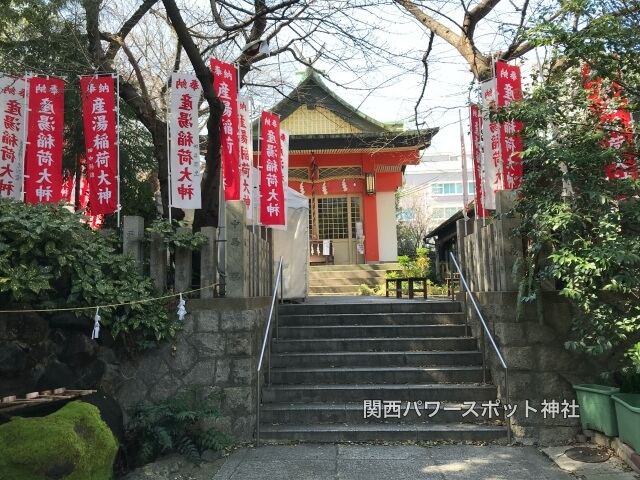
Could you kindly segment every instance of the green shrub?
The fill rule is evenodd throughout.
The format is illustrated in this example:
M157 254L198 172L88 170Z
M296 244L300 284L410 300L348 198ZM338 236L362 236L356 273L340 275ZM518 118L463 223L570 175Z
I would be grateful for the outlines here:
M209 424L219 416L218 406L222 397L220 390L205 394L203 385L195 385L179 393L175 397L156 404L139 404L133 408L125 437L127 448L133 455L136 466L141 466L150 462L167 453L177 452L194 462L199 462L201 452L208 449L221 450L231 445L232 441L228 436Z
M357 295L362 296L380 296L385 294L385 289L384 285L377 285L371 286L367 284L361 284L358 288Z
M166 248L173 254L176 247L187 248L193 250L200 250L203 245L207 242L207 237L201 233L183 232L177 233L173 225L165 219L157 219L152 222L150 226L145 229L145 240L149 242L153 233L157 234L161 237L163 245ZM183 220L173 223L179 227L183 227L187 226L187 222Z
M397 261L400 267L401 271L400 273L394 271L386 273L385 278L411 277L428 277L430 270L430 262L427 248L417 248L415 258L412 258L406 255L399 255Z
M427 287L428 295L444 296L448 296L448 291L446 285L440 284L435 283L430 280L427 280Z
M154 342L174 336L181 324L175 315L169 315L168 301L149 301L155 294L151 280L141 275L134 266L133 259L120 254L117 239L93 231L81 221L81 214L71 212L62 205L30 205L9 200L0 200L0 305L27 304L38 309L77 308L76 313L93 316L96 310L85 308L100 306L101 324L109 328L114 337L124 335L134 347L141 349L154 345Z

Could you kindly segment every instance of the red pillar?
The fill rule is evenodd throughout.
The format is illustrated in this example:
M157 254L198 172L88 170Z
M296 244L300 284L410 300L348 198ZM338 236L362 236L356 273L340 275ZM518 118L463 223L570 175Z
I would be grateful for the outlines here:
M365 193L363 197L363 227L365 238L365 258L367 262L374 262L379 261L378 228L377 221L377 203L375 194L367 194Z

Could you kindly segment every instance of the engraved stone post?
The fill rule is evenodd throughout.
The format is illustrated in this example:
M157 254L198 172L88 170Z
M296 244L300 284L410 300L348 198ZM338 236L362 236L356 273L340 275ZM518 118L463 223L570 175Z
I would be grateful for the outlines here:
M213 285L217 283L217 260L216 237L216 229L213 227L202 227L200 233L207 237L207 241L201 250L201 287L200 298L213 298L214 294L214 287ZM210 286L210 288L205 288Z
M226 247L227 266L226 271L227 275L226 296L230 297L247 298L249 293L249 270L248 237L249 233L246 227L246 204L242 201L228 201L226 207L227 244Z
M123 224L123 254L125 255L130 254L135 260L135 268L141 272L143 268L143 244L142 244L144 237L144 218L137 216L125 216Z
M498 214L502 214L501 219L497 226L497 247L501 264L499 272L501 276L501 286L503 291L517 291L519 286L520 281L519 277L514 279L512 274L513 266L522 256L522 237L512 235L512 230L520 225L520 219L516 216L507 216L506 214L514 205L516 198L516 193L513 191L499 191L496 195L496 210Z
M192 264L192 254L191 249L176 247L175 252L175 292L183 292L191 288ZM175 230L178 234L183 233L187 233L191 231L191 228L180 227Z
M167 271L167 250L163 244L162 238L159 234L155 232L151 234L150 251L150 275L155 288L159 292L165 291L166 287Z

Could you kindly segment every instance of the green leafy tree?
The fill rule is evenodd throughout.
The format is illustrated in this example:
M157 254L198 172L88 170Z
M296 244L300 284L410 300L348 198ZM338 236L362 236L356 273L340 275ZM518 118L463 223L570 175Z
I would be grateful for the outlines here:
M624 107L634 110L638 100L640 69L636 60L640 39L640 3L615 1L603 2L578 1L565 3L573 13L571 21L540 25L530 40L553 48L553 58L534 80L534 86L521 105L505 115L514 115L525 123L524 175L520 199L515 209L522 215L521 233L529 239L524 295L529 301L538 300L536 286L543 280L555 280L562 293L580 308L574 320L575 337L566 346L600 357L611 370L621 369L640 370L637 354L640 340L640 210L637 205L638 181L632 178L606 179L605 168L623 159L638 157L634 141L618 147L607 140L624 131L624 126L617 120L604 124L585 86L584 65L590 66L589 80L595 80L599 86L598 94L612 111Z

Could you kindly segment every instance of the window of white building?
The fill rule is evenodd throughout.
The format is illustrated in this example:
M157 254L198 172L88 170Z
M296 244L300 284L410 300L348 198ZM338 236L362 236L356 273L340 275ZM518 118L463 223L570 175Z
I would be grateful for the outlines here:
M432 195L461 195L463 192L462 186L462 182L441 182L439 183L433 183L431 187L431 191ZM468 182L468 194L475 194L475 182Z
M437 220L447 219L462 209L461 207L435 207L431 209L432 219Z

